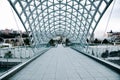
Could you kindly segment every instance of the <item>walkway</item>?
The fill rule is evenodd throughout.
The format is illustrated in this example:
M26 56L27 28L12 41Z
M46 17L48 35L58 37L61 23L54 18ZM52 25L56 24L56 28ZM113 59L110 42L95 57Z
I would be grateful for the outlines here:
M116 73L110 69L104 66L89 58L69 48L65 48L61 46L56 47L58 48L54 48L50 50L35 60L34 61L19 72L9 79L10 80L120 80L120 75Z

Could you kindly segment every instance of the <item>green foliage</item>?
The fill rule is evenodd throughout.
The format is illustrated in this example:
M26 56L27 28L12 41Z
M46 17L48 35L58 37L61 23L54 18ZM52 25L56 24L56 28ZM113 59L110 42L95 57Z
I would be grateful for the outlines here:
M9 52L5 53L4 58L12 58L13 54L12 55L11 51L7 51Z
M27 37L24 41L25 45L30 45L30 41Z
M102 43L106 44L111 43L106 39L104 39Z
M0 43L5 41L0 37Z
M70 40L68 39L67 38L65 42L67 47L68 46L70 45Z
M106 51L102 53L101 57L103 58L107 58L109 54L108 50L107 49Z
M8 34L2 33L1 32L0 37L7 38L14 38L20 35L19 33L10 33Z
M55 41L52 39L51 39L48 44L51 46L55 46Z
M116 51L111 51L110 53L107 49L106 51L102 53L101 57L103 58L112 57L120 57L120 50Z
M116 51L111 51L110 53L110 57L120 57L120 50Z
M120 57L120 50L118 50L118 57Z
M101 41L96 38L94 41L94 43L101 43Z
M86 43L89 43L89 39L85 40L88 42Z

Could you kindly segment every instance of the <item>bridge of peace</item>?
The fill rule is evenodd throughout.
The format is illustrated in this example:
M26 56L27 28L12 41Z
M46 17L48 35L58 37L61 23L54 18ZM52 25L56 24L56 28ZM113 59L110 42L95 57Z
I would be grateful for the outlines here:
M26 31L29 35L30 45L28 49L26 49L29 54L33 53L33 54L29 59L22 62L9 70L2 75L0 76L0 80L120 80L120 66L119 66L104 59L101 59L97 53L96 49L92 48L89 44L87 40L87 39L91 39L98 24L104 14L108 8L114 1L115 0L8 0L12 9L16 14L21 22ZM19 54L23 54L25 51L22 46L21 48L21 52ZM102 49L98 50L100 51L105 51ZM17 51L17 49L15 53L19 53ZM21 59L21 55L20 56Z

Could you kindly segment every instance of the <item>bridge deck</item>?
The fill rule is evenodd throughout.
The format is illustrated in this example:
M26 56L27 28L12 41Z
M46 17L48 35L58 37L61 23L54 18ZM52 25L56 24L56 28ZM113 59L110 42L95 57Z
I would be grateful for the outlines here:
M61 46L57 46L59 47L50 50L35 60L34 61L19 72L9 79L10 80L120 80L120 75L116 73L110 69L104 66L89 58L69 48L64 48Z

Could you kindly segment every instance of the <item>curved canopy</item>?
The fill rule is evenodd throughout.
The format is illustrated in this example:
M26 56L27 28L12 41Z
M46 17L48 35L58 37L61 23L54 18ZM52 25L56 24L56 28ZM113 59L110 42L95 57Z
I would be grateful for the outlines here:
M109 6L113 0L8 0L15 11L20 19L26 30L26 31L30 32L30 36L31 34L32 36L31 40L34 41L34 44L39 44L48 42L51 39L57 36L60 36L68 38L71 42L85 44L86 40L87 37L91 35L94 31L98 23L106 10Z

